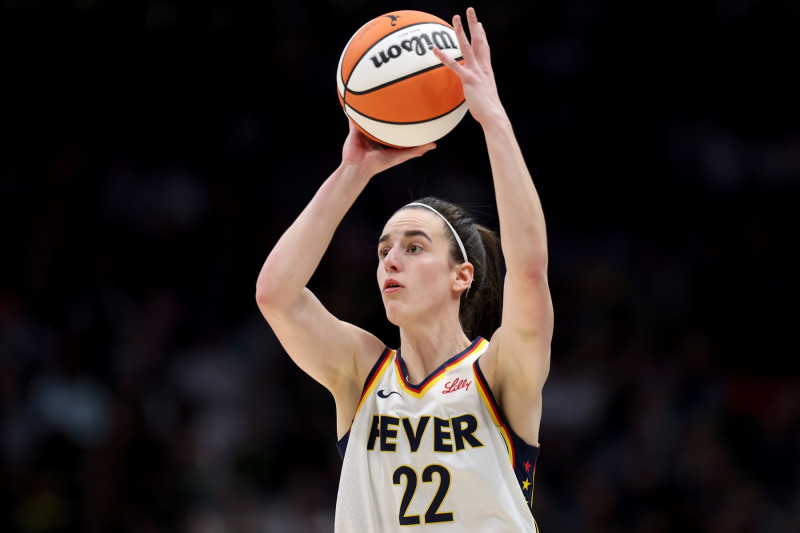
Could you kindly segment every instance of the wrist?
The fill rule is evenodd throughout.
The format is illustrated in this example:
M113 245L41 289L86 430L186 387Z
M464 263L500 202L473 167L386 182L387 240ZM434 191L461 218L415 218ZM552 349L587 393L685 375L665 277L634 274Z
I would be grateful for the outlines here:
M355 185L365 186L373 176L375 173L369 171L364 163L356 162L343 159L334 173L340 179Z
M486 135L493 134L513 134L513 128L510 119L502 109L485 117L480 123L482 128Z

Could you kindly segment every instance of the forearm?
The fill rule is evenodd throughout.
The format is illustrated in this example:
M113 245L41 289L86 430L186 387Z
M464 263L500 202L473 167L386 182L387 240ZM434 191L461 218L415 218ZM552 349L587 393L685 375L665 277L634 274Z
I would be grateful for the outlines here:
M537 275L547 267L547 244L545 222L541 202L509 120L503 114L483 125L492 172L499 219L502 248L507 269L510 275Z
M339 224L369 180L352 165L342 163L322 185L310 202L287 230L283 234L269 254L260 272L257 282L257 299L261 305L279 310L286 309L294 302L308 283L327 249Z

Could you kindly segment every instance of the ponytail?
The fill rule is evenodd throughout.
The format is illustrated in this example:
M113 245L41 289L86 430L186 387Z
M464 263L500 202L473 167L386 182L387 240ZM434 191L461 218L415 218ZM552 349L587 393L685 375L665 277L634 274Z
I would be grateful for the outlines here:
M474 225L480 237L484 252L484 260L483 265L477 265L473 262L476 271L483 270L477 292L474 280L473 287L462 294L459 318L466 335L471 339L479 336L489 339L501 325L503 293L502 266L502 256L499 237L490 229L478 224Z

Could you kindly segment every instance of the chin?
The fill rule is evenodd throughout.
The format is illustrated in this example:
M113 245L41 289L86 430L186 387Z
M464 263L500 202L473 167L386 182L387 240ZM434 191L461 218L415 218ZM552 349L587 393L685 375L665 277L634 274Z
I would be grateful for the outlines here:
M385 312L387 320L392 324L398 327L400 327L403 321L403 313L400 305L395 302L389 302L388 304L384 303Z

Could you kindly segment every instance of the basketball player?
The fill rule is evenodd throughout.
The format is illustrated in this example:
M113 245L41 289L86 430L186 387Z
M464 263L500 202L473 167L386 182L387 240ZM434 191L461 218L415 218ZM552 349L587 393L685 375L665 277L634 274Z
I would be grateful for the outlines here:
M400 346L393 350L370 333L333 317L306 286L327 248L338 225L369 180L382 171L434 149L434 143L414 148L386 149L367 139L351 123L341 162L268 255L258 278L256 297L260 310L295 363L333 394L343 462L334 523L337 532L429 531L536 532L532 503L543 385L548 374L554 315L548 285L545 223L540 202L508 117L498 97L485 31L472 8L466 10L471 43L458 16L452 18L464 59L463 66L436 50L436 56L459 76L470 112L483 129L493 176L502 243L490 231L473 223L464 209L431 197L403 206L389 218L377 243L377 281L388 320L399 328ZM505 277L501 280L500 251L505 259Z

